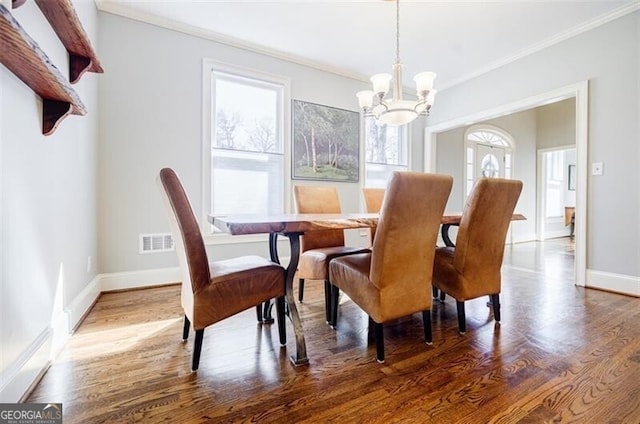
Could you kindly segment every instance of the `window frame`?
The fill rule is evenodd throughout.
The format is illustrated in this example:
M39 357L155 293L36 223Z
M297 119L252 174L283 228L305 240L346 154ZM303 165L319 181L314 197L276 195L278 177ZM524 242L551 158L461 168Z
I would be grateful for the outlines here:
M290 208L291 172L289 166L291 159L290 149L291 141L291 85L290 78L253 69L221 62L208 58L203 58L202 65L202 187L201 221L200 225L205 244L225 244L255 242L265 242L267 238L263 234L240 236L232 236L223 232L214 232L214 226L208 222L208 218L212 211L208 209L212 202L212 177L211 156L215 122L214 109L215 98L214 87L214 73L218 72L252 80L260 80L270 84L282 85L282 96L279 117L282 134L283 175L283 211L288 212Z

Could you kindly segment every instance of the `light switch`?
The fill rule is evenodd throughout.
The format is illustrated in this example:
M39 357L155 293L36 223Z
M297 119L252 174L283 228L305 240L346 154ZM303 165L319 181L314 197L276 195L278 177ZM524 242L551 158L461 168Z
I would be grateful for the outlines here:
M595 176L599 176L603 175L603 163L601 162L595 162L597 163L592 163L592 175Z

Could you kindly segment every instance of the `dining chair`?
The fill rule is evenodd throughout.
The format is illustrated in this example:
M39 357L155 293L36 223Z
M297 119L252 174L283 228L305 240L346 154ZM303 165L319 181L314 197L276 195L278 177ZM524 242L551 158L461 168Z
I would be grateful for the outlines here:
M430 312L431 304L431 282L436 242L442 215L452 187L453 180L452 176L409 172L394 172L390 178L380 211L377 230L371 251L332 259L329 269L331 291L331 324L337 328L338 300L340 291L346 293L350 299L369 315L369 325L374 327L378 362L385 362L383 332L384 323L422 311L425 341L429 345L432 341Z
M182 279L181 288L181 301L184 312L183 341L187 341L191 324L195 331L195 340L192 363L192 371L198 370L204 333L204 329L217 322L271 299L276 298L276 307L280 345L286 344L285 318L285 272L283 267L259 256L245 256L210 262L205 246L198 222L193 212L189 199L177 174L171 168L162 168L157 179L168 214L176 251L178 256Z
M368 248L345 246L344 230L328 230L312 231L301 236L301 253L298 265L298 274L299 282L298 301L303 302L305 280L323 280L325 287L325 309L327 322L329 319L329 298L330 290L328 280L328 269L330 261L334 258L352 254L366 252ZM341 213L339 198L336 187L312 186L295 185L294 190L294 197L297 213L329 214Z
M506 236L511 219L523 185L522 181L517 180L493 178L479 178L475 183L464 207L456 239L455 247L441 247L436 249L434 262L433 285L441 291L441 301L446 293L456 299L459 333L466 333L465 301L486 295L491 297L489 304L493 309L494 318L497 323L501 321L499 295L501 288L501 270Z
M367 213L378 213L381 207L385 191L385 189L381 188L362 188L363 193L365 202L365 206ZM370 227L370 232L371 242L373 242L377 226Z

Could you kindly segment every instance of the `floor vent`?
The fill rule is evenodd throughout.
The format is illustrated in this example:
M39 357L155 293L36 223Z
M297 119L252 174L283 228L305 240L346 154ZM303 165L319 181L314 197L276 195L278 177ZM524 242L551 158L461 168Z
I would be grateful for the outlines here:
M140 234L140 238L139 253L152 253L174 251L174 242L171 233L165 233L163 234Z

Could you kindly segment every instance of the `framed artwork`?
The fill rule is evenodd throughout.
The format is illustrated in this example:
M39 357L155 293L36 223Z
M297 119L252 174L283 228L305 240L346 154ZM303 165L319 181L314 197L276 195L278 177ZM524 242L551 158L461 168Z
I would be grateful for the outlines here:
M297 179L324 180L332 181L355 182L359 181L359 113L352 111L297 100L293 100L292 159L292 178Z
M571 191L575 191L576 189L576 165L568 165L568 190Z

